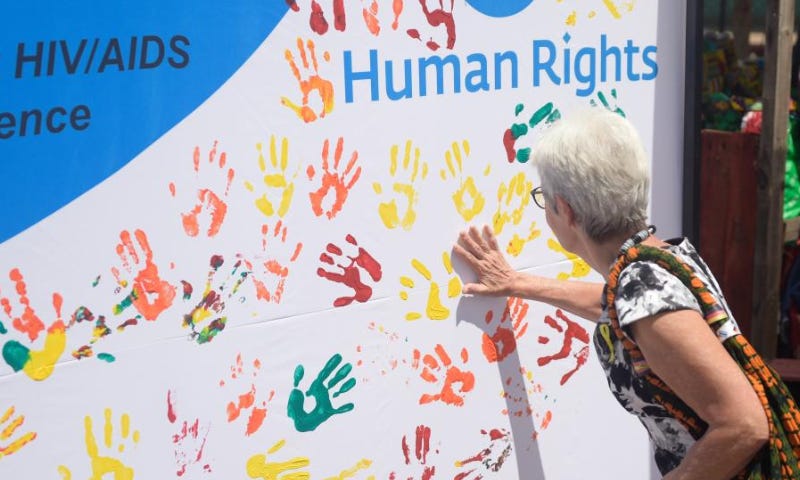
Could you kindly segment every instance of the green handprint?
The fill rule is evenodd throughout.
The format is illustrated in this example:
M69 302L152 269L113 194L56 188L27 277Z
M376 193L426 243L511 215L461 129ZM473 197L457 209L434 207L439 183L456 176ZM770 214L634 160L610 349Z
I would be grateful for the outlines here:
M304 368L301 364L296 367L294 374L294 388L290 394L287 409L288 416L293 419L296 430L300 432L313 431L321 424L334 415L348 412L354 409L354 404L350 403L334 409L331 402L330 390L350 374L353 366L349 363L343 364L326 385L326 380L342 361L342 356L338 353L333 355L305 393L297 388L304 375ZM355 378L350 378L342 384L340 388L333 395L333 399L349 391L357 384ZM304 408L305 397L313 397L315 404L314 409L307 413Z
M606 109L623 117L627 117L625 113L616 103L618 101L616 89L611 89L610 94L614 102L615 102L613 106L610 103L605 94L601 90L597 94L597 100L593 99L589 102L592 107L602 106Z

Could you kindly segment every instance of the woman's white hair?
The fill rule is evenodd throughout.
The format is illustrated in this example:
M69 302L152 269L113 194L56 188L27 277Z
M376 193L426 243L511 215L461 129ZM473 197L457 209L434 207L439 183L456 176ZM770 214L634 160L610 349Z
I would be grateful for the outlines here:
M554 123L544 134L534 151L532 159L538 170L548 208L554 207L556 194L564 199L571 207L578 223L592 240L602 242L616 235L629 233L641 229L646 225L649 190L649 164L639 136L632 124L625 118L603 108L597 107L574 113Z

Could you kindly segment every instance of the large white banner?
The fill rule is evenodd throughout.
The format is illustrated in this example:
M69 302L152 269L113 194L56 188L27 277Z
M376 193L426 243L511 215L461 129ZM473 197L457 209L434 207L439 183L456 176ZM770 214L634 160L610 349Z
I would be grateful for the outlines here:
M541 133L555 120L583 107L607 108L634 121L653 159L655 216L668 234L679 234L680 191L684 43L683 2L538 0L533 1L315 0L186 4L151 0L118 7L87 2L83 10L56 2L12 7L0 45L0 146L6 183L0 258L0 479L194 479L497 478L606 479L651 477L650 452L645 430L613 400L594 355L592 323L550 306L514 298L462 297L461 286L475 277L450 251L460 231L471 225L491 224L515 268L550 277L601 281L587 265L561 248L529 194L539 181L528 159Z

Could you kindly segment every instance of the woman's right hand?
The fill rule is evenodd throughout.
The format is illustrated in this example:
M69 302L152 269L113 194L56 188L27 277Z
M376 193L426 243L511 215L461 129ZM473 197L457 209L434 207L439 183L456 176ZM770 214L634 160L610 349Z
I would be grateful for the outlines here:
M454 246L454 251L469 264L477 276L477 281L463 284L462 293L467 294L475 294L495 296L506 296L513 295L513 286L519 274L511 267L498 245L497 240L489 226L484 226L482 231L472 225L467 231L460 232L458 241Z

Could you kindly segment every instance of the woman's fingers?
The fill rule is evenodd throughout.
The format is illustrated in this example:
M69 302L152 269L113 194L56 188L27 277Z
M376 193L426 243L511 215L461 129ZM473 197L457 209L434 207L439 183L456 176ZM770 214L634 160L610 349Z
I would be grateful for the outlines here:
M499 246L496 238L492 230L488 225L484 225L483 230L483 236L489 246L493 250L499 250Z

